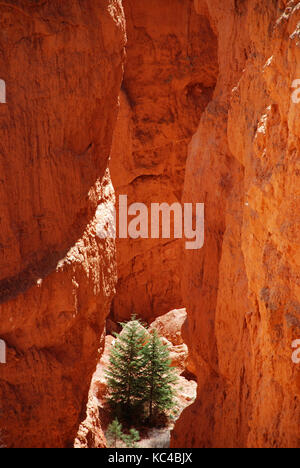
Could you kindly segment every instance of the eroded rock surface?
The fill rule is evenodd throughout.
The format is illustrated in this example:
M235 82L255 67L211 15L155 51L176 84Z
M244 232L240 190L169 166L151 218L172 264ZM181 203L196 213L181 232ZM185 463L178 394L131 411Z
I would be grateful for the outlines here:
M300 107L291 100L293 80L299 78L299 3L294 1L265 2L256 0L217 2L206 1L210 20L218 39L219 75L214 95L201 119L199 127L191 142L187 164L184 200L204 201L206 205L206 233L205 246L201 251L187 252L183 277L183 295L188 315L184 336L192 355L198 378L198 400L184 412L174 431L172 443L173 447L299 447L300 395L300 368L292 362L291 342L299 336L299 196L299 137ZM200 13L206 10L205 2L198 0L196 5Z
M153 321L148 329L150 333L154 330L157 331L163 342L170 352L171 366L177 368L180 374L186 371L188 366L188 349L182 338L182 327L187 317L186 309L175 309L157 318Z
M117 197L120 193L128 195L128 204L137 202L146 204L149 209L151 203L172 203L181 201L184 179L188 143L198 124L201 114L212 97L217 75L217 56L216 39L206 15L197 15L192 0L154 0L150 3L142 0L123 0L127 26L127 58L122 92L120 97L121 107L115 132L110 168ZM115 320L128 319L133 312L150 322L157 316L184 305L181 296L180 282L181 272L181 240L171 239L117 239L118 282L117 293L113 301L112 316Z
M105 398L107 391L107 384L105 374L105 369L107 369L109 364L109 358L111 349L115 340L114 336L107 335L103 343L104 347L101 349L102 355L93 376L89 393L86 416L85 420L80 425L77 436L75 440L74 448L104 448L107 446L104 432L107 428L110 421L110 416L105 403Z
M89 385L96 363L101 336L116 282L114 242L97 238L96 231L98 221L97 209L100 203L114 205L113 189L106 169L118 107L118 98L123 72L125 29L123 9L120 0L31 2L18 0L0 2L0 78L6 81L7 104L0 104L0 274L0 335L7 345L7 364L0 367L0 425L3 443L10 447L71 447L85 408Z
M181 333L182 327L187 317L186 308L181 309L176 309L172 310L165 314L155 319L151 324L148 331L155 329L159 334L167 339L174 345L179 345L183 344L182 331Z

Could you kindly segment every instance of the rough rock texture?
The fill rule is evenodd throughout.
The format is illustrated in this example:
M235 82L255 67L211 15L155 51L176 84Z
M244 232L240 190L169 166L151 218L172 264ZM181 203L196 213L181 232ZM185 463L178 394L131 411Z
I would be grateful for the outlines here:
M173 433L172 446L180 447L300 447L300 368L292 362L292 341L300 336L299 240L299 161L300 107L291 100L293 80L300 78L299 26L300 16L299 2L248 0L207 1L211 24L218 38L219 76L214 95L201 119L199 127L190 145L187 167L184 199L206 202L206 233L205 246L201 251L187 252L183 277L183 297L188 313L184 337L189 346L197 372L198 392L197 402L184 412ZM203 0L194 3L202 15L206 8Z
M86 417L79 427L78 433L75 441L74 448L104 448L107 446L104 433L109 423L109 416L105 408L105 396L107 392L107 385L104 371L109 366L109 357L112 345L115 340L113 336L107 335L104 342L104 348L101 349L102 355L92 379L89 394Z
M171 366L177 368L180 374L187 370L188 362L188 349L182 338L182 326L185 321L187 316L186 309L175 309L157 318L153 321L148 329L150 333L154 330L156 330L164 343L168 348L170 352Z
M100 339L116 281L114 242L99 240L95 234L99 220L98 205L102 203L108 205L114 202L112 187L106 170L118 105L118 96L122 77L125 39L123 10L120 0L31 2L17 0L0 2L0 70L7 87L7 104L0 106L0 337L7 342L8 364L0 366L0 425L3 443L10 447L71 447L86 405L90 379L95 368Z
M126 67L120 100L121 107L114 139L110 168L116 194L128 194L128 203L141 202L149 206L151 202L165 203L181 202L188 143L198 124L201 114L212 97L217 75L217 56L216 39L206 16L196 14L192 0L153 0L149 3L142 0L123 0L128 38ZM135 312L148 321L174 308L183 306L180 288L181 264L181 242L171 237L170 239L141 239L137 240L119 239L117 245L118 278L117 293L113 301L112 316L114 320L127 319Z
M161 337L162 335L167 339L174 345L179 345L183 344L182 331L181 333L182 327L187 317L186 309L175 309L165 314L160 316L153 321L149 327L149 331L156 329Z

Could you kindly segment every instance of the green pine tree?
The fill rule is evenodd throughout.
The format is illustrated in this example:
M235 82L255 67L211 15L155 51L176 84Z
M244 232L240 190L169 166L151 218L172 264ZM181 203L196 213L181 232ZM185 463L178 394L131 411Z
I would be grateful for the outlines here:
M110 447L117 448L117 441L122 439L123 435L122 430L122 424L118 422L120 421L116 418L115 419L108 427L106 434L107 439Z
M106 373L108 388L108 400L110 404L117 412L120 410L122 415L126 415L130 419L137 405L142 402L143 392L143 379L142 375L143 369L143 357L141 352L146 340L145 335L145 330L140 322L134 318L126 324L122 324L123 328L121 334L117 335L115 344L112 348L110 355L109 365Z
M122 439L125 444L127 448L137 448L137 443L140 439L140 435L138 431L136 429L132 428L130 430L128 435L124 434L123 433Z
M145 366L143 371L144 387L144 403L146 403L149 409L149 421L152 422L154 413L155 411L164 413L175 405L174 399L175 395L174 384L176 383L177 379L174 368L170 367L171 362L169 356L169 351L165 345L161 341L155 329L147 343L142 350Z

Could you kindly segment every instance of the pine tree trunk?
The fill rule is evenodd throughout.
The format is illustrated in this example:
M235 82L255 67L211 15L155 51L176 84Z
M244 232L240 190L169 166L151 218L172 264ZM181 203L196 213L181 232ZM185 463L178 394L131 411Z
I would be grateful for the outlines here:
M154 347L153 345L152 352L152 358L151 369L152 373L151 380L150 400L149 417L149 421L151 425L153 414L153 398L154 380L153 376L154 368L153 370L154 356Z
M153 408L152 394L152 390L151 389L150 402L149 417L150 423L152 422Z

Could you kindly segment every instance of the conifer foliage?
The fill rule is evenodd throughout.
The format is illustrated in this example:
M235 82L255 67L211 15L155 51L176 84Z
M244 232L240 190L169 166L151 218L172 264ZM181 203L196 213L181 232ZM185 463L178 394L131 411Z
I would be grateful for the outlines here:
M110 356L110 363L106 373L109 393L108 400L116 414L130 418L134 413L139 415L140 421L145 408L148 419L152 424L154 414L164 413L173 407L175 394L174 385L177 379L174 368L170 368L169 350L162 343L156 331L151 334L147 333L141 322L133 317L129 323L122 324L123 330L116 338L115 344L112 348Z
M137 448L137 442L139 442L140 438L139 432L136 429L132 428L131 428L129 432L129 434L123 434L122 439L127 448Z
M128 434L123 433L122 429L122 425L116 417L113 422L109 425L106 434L107 440L110 448L118 448L118 442L121 441L128 448L137 448L137 443L140 439L139 433L135 428L131 428Z
M149 340L142 350L145 366L143 372L144 401L148 405L150 422L152 421L154 412L169 410L174 406L174 397L175 395L174 388L177 378L174 372L174 368L170 367L171 362L169 358L169 352L166 346L161 341L155 329L149 338Z
M143 360L142 350L146 340L145 335L145 330L139 321L134 318L126 324L122 324L123 328L122 333L118 335L115 344L111 350L110 359L110 363L106 373L108 383L109 393L108 401L113 408L121 411L129 416L133 411L142 401L142 394L144 359Z
M120 423L119 422L117 418L115 418L113 422L110 424L106 433L106 436L109 442L109 446L112 447L117 448L117 442L122 439L123 432L122 431L122 424Z

